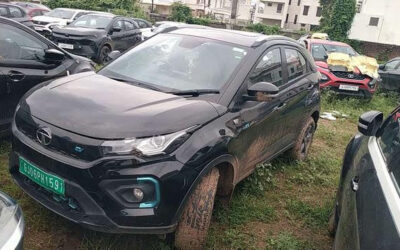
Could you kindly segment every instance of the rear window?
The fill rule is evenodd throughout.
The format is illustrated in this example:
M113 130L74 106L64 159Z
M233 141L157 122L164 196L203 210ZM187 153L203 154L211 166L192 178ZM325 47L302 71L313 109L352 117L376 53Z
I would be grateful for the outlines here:
M307 67L306 60L302 54L298 51L294 49L287 49L286 47L285 51L288 73L288 79L289 81L303 75L307 72Z

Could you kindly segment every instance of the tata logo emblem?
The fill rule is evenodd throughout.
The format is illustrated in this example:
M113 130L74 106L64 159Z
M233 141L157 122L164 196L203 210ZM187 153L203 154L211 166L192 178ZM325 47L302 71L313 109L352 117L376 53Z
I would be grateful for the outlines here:
M41 144L46 146L50 144L52 139L52 136L50 128L46 127L41 127L43 128L39 128L36 132L36 135L37 139Z
M353 79L354 78L354 74L348 74L348 78Z

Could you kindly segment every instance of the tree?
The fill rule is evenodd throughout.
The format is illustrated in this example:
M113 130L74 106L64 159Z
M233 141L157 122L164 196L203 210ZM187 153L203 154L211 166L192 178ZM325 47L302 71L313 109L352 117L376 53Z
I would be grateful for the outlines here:
M356 0L336 0L333 4L332 11L330 18L330 23L326 30L329 35L331 39L341 41L347 40L347 36L352 24L356 11Z
M320 5L322 9L322 16L320 20L319 30L325 33L330 25L332 11L334 0L319 0Z
M192 13L190 8L184 4L183 4L179 2L174 2L171 6L171 14L170 18L172 21L185 22L191 22L192 17Z

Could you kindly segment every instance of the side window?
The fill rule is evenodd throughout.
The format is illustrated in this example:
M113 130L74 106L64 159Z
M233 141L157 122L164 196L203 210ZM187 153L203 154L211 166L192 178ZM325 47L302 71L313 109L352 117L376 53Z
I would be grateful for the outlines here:
M249 78L250 84L254 84L258 82L268 82L272 83L277 86L281 86L283 84L282 71L282 62L281 58L280 49L276 48L269 51L264 54L251 74Z
M8 12L6 7L2 6L0 6L0 16L4 17L8 17Z
M124 21L126 31L127 30L131 30L135 29L135 25L132 23L128 21Z
M5 60L37 60L44 57L44 51L49 47L41 41L30 34L24 31L8 25L0 24L0 63Z
M388 119L385 123L383 128L383 132L378 141L387 164L389 169L393 169L393 173L400 184L400 111L398 111L392 115Z
M19 18L24 17L24 15L20 9L16 7L10 6L9 9L11 18Z
M385 66L385 70L394 70L398 64L399 62L399 60L393 60L395 61L388 62Z
M148 28L149 27L145 22L138 20L137 22L140 28Z
M285 48L285 54L287 63L288 75L288 79L289 81L305 74L307 70L307 66L305 58L297 50L293 49L289 49Z
M119 21L115 21L113 24L113 28L120 28L122 31L124 28L123 20L117 20Z

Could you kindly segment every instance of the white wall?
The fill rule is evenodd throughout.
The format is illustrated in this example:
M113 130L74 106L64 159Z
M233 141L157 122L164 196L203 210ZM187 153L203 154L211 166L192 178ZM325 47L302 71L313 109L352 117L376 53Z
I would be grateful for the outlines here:
M364 41L394 45L400 45L400 30L398 26L400 23L400 0L364 0L361 10L361 13L357 13L355 17L349 34L349 38ZM370 26L369 24L371 16L379 18L378 26Z

